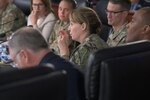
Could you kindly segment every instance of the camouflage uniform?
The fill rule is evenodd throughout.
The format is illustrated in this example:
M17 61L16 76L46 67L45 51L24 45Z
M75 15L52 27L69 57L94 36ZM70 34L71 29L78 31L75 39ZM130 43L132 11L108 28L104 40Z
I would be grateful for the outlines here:
M57 42L57 39L59 32L60 29L67 30L68 30L69 23L67 22L65 22L58 20L55 24L53 31L49 39L49 48L53 50L55 53L59 55L60 53ZM70 54L74 49L75 48L76 48L78 44L78 43L72 40L69 41L71 42L71 43L69 47L70 49ZM69 38L71 39L71 37Z
M92 34L87 38L86 39L84 43L79 45L74 51L71 55L70 57L70 61L80 66L83 71L85 68L85 66L87 62L88 57L90 54L91 53L99 49L105 48L109 46L96 34Z
M117 32L113 32L113 29L109 31L111 32L108 34L110 34L107 41L107 44L112 47L115 46L121 45L121 44L125 43L126 31L126 24L124 24Z
M22 11L13 4L12 3L8 3L6 7L2 13L0 13L0 25L1 23L0 28L0 34L5 33L7 34L5 35L10 35L11 33L21 27L26 25L26 23L25 16ZM2 39L1 37L0 39L3 40L5 38L6 40L6 37L5 37Z

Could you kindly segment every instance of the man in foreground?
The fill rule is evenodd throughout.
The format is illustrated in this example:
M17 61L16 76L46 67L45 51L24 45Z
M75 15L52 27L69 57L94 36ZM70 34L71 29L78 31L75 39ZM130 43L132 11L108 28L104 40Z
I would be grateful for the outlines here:
M66 70L68 74L68 82L67 87L68 85L67 92L67 100L79 100L82 98L79 96L83 95L82 96L84 95L78 92L82 90L78 90L84 88L83 83L84 79L80 80L78 79L82 78L82 74L73 64L69 62L57 55L56 55L48 49L48 44L40 33L40 32L35 29L34 29L31 27L23 27L15 32L10 38L8 42L8 44L10 55L15 65L19 68L27 68L33 66L45 64L50 64L54 65L56 71L57 70Z

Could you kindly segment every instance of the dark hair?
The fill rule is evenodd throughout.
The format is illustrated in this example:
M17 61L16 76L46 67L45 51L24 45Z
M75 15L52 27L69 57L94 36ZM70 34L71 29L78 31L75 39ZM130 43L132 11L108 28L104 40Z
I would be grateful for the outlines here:
M120 6L126 10L130 10L131 6L131 1L129 0L110 0L108 1L114 4L117 4L122 5Z
M72 5L73 9L76 8L77 3L76 0L60 0L63 1L70 3Z
M14 32L8 41L8 46L16 52L22 49L23 48L27 48L35 52L40 50L42 49L46 49L44 48L48 49L48 45L46 41L39 31L31 27L24 27L19 29L15 32Z

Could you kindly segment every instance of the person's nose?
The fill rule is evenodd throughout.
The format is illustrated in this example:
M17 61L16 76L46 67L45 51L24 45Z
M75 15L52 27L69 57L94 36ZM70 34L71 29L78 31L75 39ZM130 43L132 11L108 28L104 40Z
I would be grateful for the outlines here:
M62 16L63 14L64 16L65 11L63 8L61 11Z
M108 12L107 14L107 18L111 18L112 17L112 13Z
M39 10L40 8L39 4L38 6L37 4L35 7L35 10Z

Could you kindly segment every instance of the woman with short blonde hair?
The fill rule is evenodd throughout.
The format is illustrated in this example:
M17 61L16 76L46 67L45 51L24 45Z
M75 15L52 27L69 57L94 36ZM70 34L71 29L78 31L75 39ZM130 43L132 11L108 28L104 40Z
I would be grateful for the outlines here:
M59 35L58 41L58 45L60 50L61 56L65 57L65 58L70 60L72 62L78 65L84 70L89 54L99 49L101 49L107 47L107 44L99 37L97 33L99 33L102 27L101 22L97 14L93 9L86 7L83 8L79 8L75 9L71 12L69 17L70 21L70 25L68 29L70 31L70 35L72 39L72 40L76 41L80 43L78 47L75 49L71 55L69 55L68 42L68 37L70 37L66 35L64 31L64 33Z

